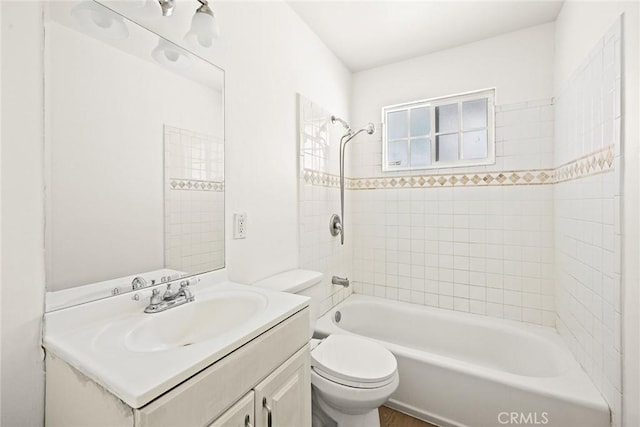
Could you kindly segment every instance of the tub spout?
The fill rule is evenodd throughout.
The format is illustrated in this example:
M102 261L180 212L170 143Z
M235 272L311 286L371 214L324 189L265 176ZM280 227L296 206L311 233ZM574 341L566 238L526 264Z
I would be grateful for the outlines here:
M347 287L349 287L349 279L345 277L346 278L342 278L334 275L332 278L332 284L343 286L346 288Z

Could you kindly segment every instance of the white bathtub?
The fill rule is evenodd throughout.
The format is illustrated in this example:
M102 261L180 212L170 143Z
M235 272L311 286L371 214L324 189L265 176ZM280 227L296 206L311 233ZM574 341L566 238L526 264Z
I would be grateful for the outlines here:
M335 333L354 334L370 338L382 344L396 355L401 384L386 405L440 426L462 426L477 427L511 425L574 427L604 427L610 425L609 410L604 400L568 350L561 338L553 329L527 325L515 322L354 294L319 319L316 328L317 334L324 336ZM334 316L338 310L342 319L337 323Z

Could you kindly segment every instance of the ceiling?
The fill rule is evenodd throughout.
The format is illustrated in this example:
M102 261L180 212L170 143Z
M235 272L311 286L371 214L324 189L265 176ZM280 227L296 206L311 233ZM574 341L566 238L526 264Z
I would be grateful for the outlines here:
M289 5L352 72L356 72L461 45L555 20L562 6L562 0L546 1L519 1L515 0L487 1L331 1L318 0L313 1L289 0Z

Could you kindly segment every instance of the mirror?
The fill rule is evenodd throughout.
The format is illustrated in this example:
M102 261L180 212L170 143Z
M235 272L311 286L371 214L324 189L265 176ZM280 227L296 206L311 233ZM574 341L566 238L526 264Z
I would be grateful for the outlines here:
M73 287L79 303L133 290L132 281L148 285L224 268L224 71L217 66L92 0L77 2L49 2L45 24L46 267L47 310L59 308L62 302L51 301L51 296L62 297ZM78 296L78 286L86 290Z

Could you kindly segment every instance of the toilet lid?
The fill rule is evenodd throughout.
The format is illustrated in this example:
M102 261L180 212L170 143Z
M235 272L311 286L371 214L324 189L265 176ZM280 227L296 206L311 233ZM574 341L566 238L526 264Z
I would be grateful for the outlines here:
M335 382L346 385L363 388L371 388L383 386L391 381L397 369L397 361L391 352L382 346L370 340L354 336L335 334L324 339L311 353L311 366L319 375Z

